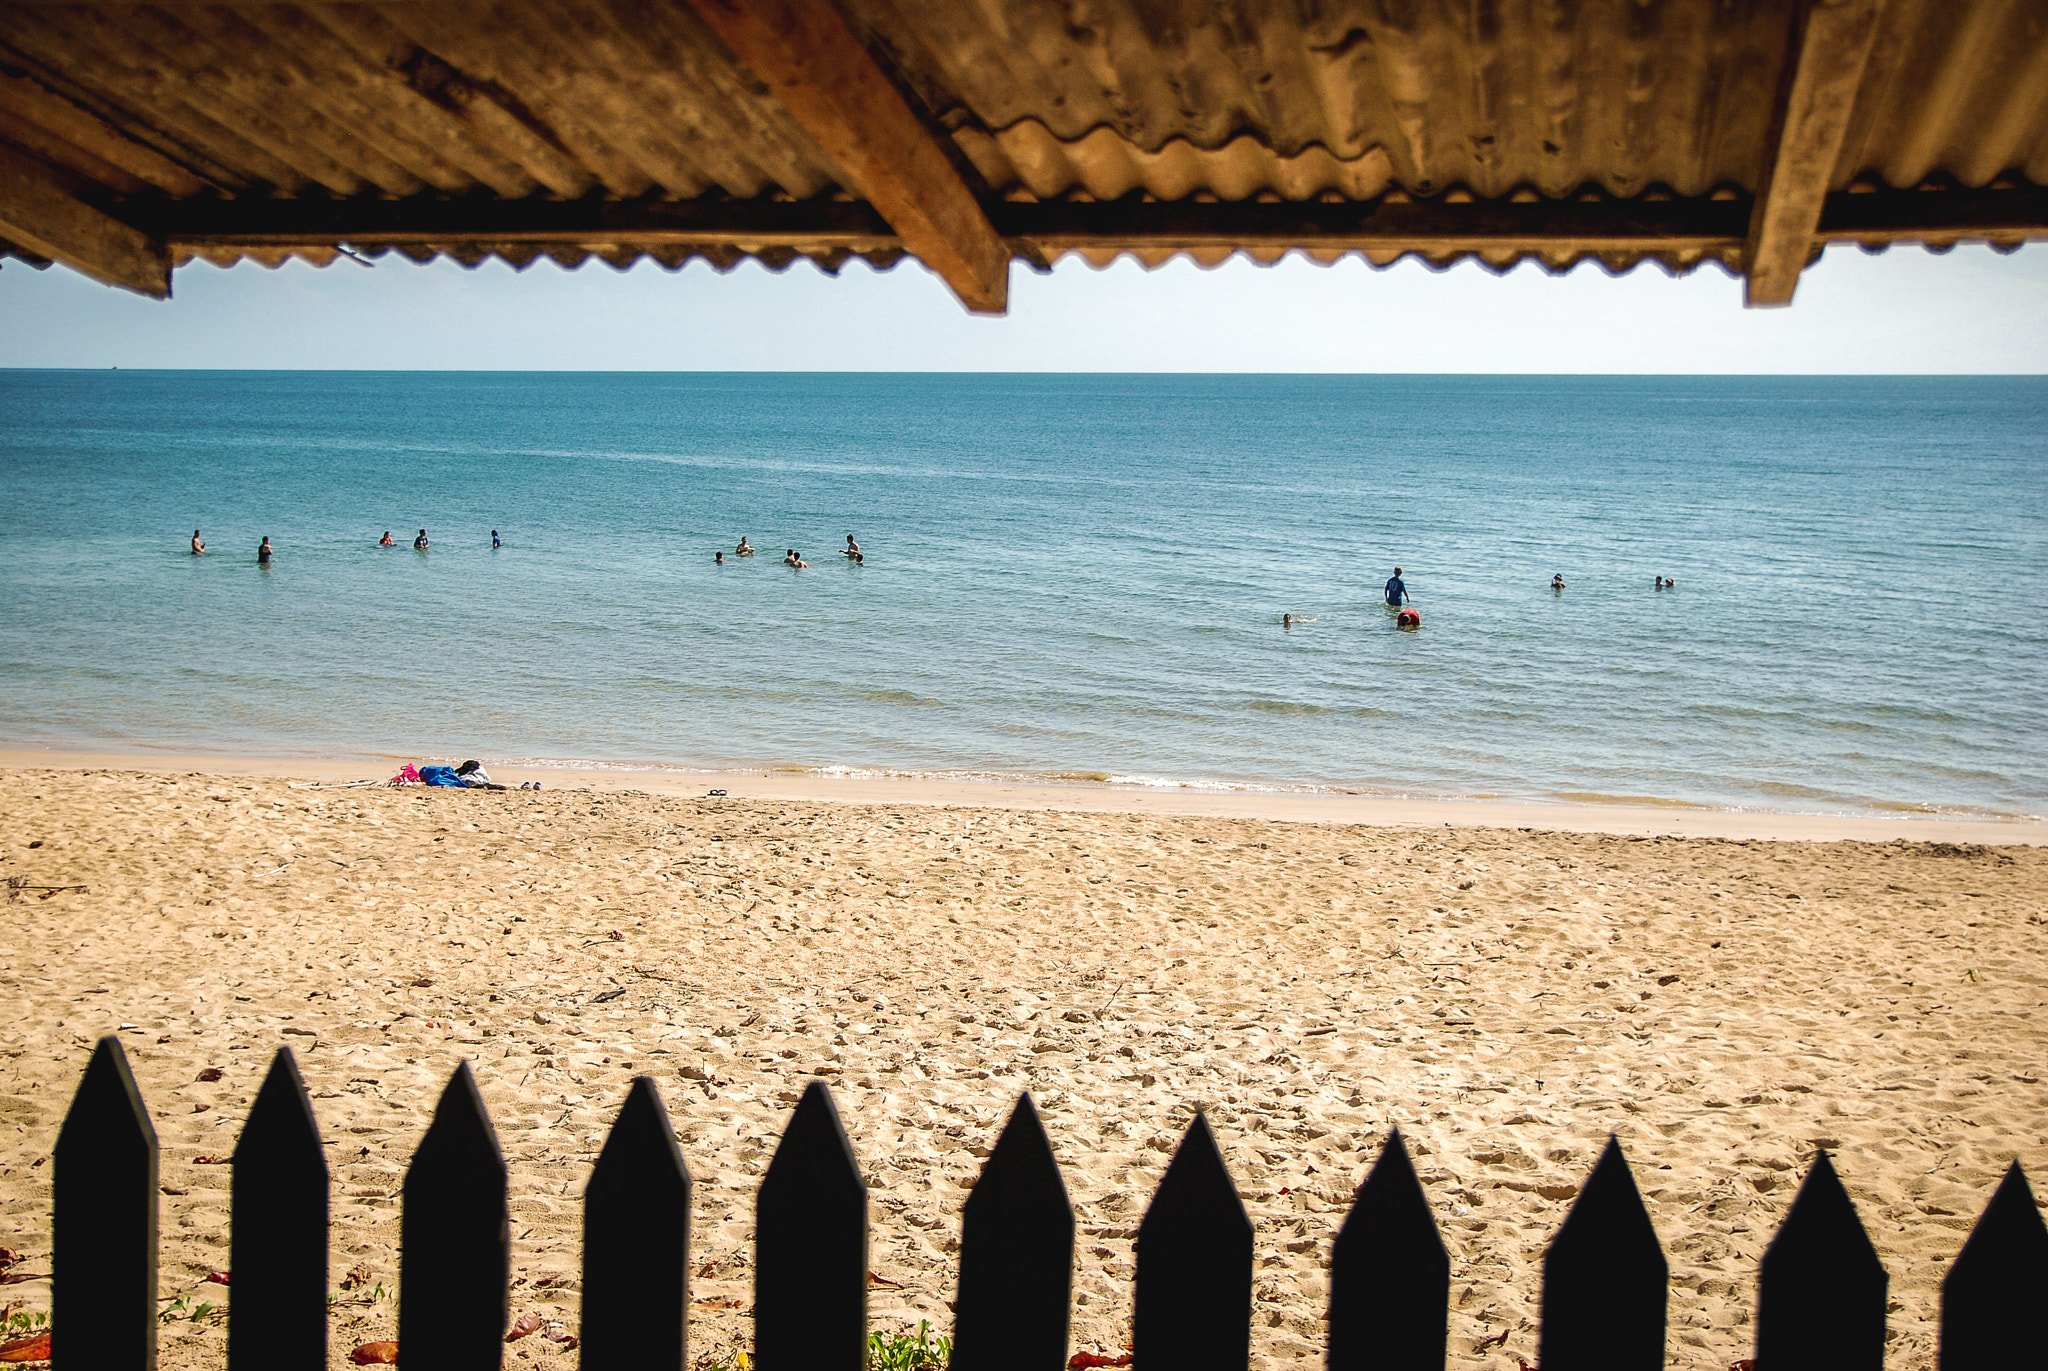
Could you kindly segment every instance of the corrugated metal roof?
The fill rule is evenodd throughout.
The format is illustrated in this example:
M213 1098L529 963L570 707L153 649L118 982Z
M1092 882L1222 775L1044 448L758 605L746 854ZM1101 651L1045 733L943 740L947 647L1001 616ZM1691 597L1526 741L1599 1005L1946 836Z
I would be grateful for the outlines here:
M1497 267L1530 257L1555 270L1590 256L1617 270L1651 257L1678 271L1712 259L1740 269L1741 234L1679 235L1669 243L1442 235L1407 243L1358 238L1156 241L1139 227L1086 241L1010 232L1003 205L1061 202L1308 204L1747 201L1771 149L1801 28L1796 0L842 0L840 12L946 146L1013 252L1037 263L1072 250L1100 263L1124 252L1152 264L1184 251L1210 262L1242 250L1266 261L1296 246L1325 261L1353 250L1382 265L1410 251L1438 265L1470 254ZM0 147L34 160L84 203L166 238L176 259L332 260L341 245L431 258L684 263L896 261L905 251L889 227L809 232L801 214L773 233L717 232L719 206L851 204L862 197L802 124L684 0L420 0L414 3L75 4L0 0ZM1843 136L1830 190L1879 194L1928 186L2025 191L2048 182L2048 5L2036 0L1887 0ZM635 206L687 202L706 209L702 231L577 230L503 232L481 211L467 230L444 207L541 202ZM340 208L372 200L430 204L448 232L357 231ZM333 231L237 232L226 207L282 202ZM1948 234L2015 243L2035 230L1996 212ZM190 230L179 207L199 201L211 231ZM1861 239L1878 246L1902 236L1881 224Z

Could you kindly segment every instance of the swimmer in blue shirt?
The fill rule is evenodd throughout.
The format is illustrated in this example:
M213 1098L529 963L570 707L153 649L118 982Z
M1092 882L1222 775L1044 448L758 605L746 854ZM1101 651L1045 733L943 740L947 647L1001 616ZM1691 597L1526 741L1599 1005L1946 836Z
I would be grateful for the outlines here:
M1387 581L1385 588L1385 603L1391 607L1399 607L1408 599L1405 583L1402 579L1402 568L1396 565L1393 576Z

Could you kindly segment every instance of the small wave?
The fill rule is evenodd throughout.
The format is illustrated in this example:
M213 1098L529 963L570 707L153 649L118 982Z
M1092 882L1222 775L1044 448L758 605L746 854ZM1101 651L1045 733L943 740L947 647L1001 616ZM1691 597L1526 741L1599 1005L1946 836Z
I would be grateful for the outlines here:
M1365 706L1329 706L1300 701L1276 700L1249 700L1243 707L1249 711L1274 715L1307 717L1330 716L1351 719L1385 719L1398 717L1394 712Z
M1254 700L1247 703L1245 707L1251 711L1283 715L1319 715L1337 712L1328 707L1303 702L1276 700Z
M1614 795L1598 792L1576 791L1553 791L1553 799L1567 803L1594 805L1620 805L1693 810L1713 810L1715 806L1698 802L1661 797L1637 795Z
M880 689L858 691L860 698L877 703L926 707L938 707L943 703L938 700L920 696L908 691L897 689Z

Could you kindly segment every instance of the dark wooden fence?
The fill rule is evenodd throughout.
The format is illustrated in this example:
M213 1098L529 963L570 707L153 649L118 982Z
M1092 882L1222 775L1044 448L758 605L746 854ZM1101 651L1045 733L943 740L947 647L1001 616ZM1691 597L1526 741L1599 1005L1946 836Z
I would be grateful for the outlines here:
M56 1143L53 1330L64 1371L149 1371L156 1355L157 1140L118 1039L99 1041ZM827 1086L813 1080L798 1103L758 1191L754 1354L759 1371L861 1371L866 1346L867 1206L861 1172ZM507 1170L468 1064L457 1067L405 1175L398 1338L404 1363L426 1371L498 1368L508 1314ZM310 1102L290 1050L279 1049L233 1154L229 1371L323 1371L327 1364L328 1171ZM653 1081L636 1078L585 1189L581 1364L602 1371L678 1371L685 1366L691 1178ZM1066 1362L1075 1221L1047 1137L1028 1094L1019 1099L965 1205L952 1365L960 1371L1060 1371ZM1252 1301L1253 1229L1205 1118L1198 1115L1180 1143L1138 1230L1133 1336L1136 1365L1158 1371L1245 1371ZM1444 1371L1450 1263L1400 1134L1392 1133L1362 1186L1331 1250L1328 1364L1335 1371ZM1664 1362L1668 1268L1618 1142L1610 1140L1544 1258L1541 1371L1656 1371ZM1825 1153L1819 1154L1759 1267L1755 1358L1759 1371L1883 1371L1888 1277ZM2015 1161L1943 1281L1940 1364L1944 1371L2042 1364L2041 1317L2048 1312L2048 1231Z

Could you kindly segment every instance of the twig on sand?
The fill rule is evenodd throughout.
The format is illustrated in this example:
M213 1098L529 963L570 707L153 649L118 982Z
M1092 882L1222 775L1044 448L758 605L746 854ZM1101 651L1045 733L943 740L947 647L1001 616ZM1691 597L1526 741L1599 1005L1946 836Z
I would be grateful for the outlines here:
M18 899L24 891L40 891L39 899L48 899L58 893L69 892L85 892L89 888L83 884L51 885L32 884L24 877L15 876L7 878L6 884L12 898Z
M1128 982L1128 980L1120 982L1104 1005L1097 1013L1098 1019L1107 1012Z

